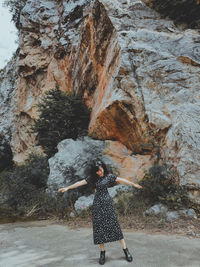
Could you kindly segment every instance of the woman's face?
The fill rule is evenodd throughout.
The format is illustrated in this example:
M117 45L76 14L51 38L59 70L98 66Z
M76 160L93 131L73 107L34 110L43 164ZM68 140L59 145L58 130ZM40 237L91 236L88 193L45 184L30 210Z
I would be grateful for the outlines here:
M104 175L104 171L103 167L99 166L99 170L95 173L100 177L103 177Z

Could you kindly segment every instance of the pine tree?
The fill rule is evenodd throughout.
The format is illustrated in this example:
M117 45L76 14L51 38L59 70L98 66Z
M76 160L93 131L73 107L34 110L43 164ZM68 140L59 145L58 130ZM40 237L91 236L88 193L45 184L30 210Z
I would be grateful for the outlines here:
M87 135L87 131L89 122L89 115L90 113L88 109L84 104L80 95L68 94L60 90L58 85L56 85L56 88L51 90L47 92L41 102L37 105L39 113L39 117L32 128L33 132L37 133L36 137L37 143L43 147L44 151L47 155L49 157L53 156L57 151L57 145L61 140L69 138L75 139L81 135Z

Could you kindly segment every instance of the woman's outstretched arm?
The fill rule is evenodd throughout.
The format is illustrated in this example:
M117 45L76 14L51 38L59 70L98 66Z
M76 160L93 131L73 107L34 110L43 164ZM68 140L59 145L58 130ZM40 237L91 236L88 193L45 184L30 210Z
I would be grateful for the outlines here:
M87 182L84 178L83 180L77 182L69 186L62 188L58 189L58 192L65 192L69 190L70 189L78 188L79 187L87 184Z
M138 184L136 184L126 179L119 177L117 177L116 181L117 183L124 184L136 187L136 188L140 189L143 187Z

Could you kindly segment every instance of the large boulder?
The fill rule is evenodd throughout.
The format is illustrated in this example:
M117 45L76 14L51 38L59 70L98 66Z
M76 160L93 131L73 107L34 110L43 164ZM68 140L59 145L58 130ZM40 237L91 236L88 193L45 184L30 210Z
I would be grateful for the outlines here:
M84 137L77 140L69 139L61 141L58 145L58 152L53 157L49 159L50 172L47 183L48 186L47 193L56 200L58 196L57 192L58 188L66 186L83 179L88 175L88 168L92 162L94 160L98 158L104 161L110 171L119 176L130 180L136 182L142 179L148 169L153 165L155 158L149 155L131 155L131 152L124 146L118 142L114 141L105 141L95 140L88 137ZM75 199L84 194L88 195L92 192L87 185L76 189L70 190L63 194L63 203L69 204L69 198ZM140 168L134 168L134 166L140 166Z

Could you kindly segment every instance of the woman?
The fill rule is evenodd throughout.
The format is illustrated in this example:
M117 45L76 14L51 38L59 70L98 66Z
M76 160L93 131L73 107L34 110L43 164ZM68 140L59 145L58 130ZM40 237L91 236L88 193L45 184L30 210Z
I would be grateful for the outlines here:
M60 188L57 192L64 192L70 189L72 189L88 184L95 189L95 194L93 203L92 214L93 230L93 234L94 244L99 244L100 251L100 255L99 262L102 266L105 262L105 256L104 243L115 241L119 240L121 244L126 257L126 260L130 262L132 261L132 256L129 251L126 245L117 217L114 206L114 202L108 192L107 188L113 186L117 183L129 185L133 186L139 189L143 188L139 185L134 183L127 180L108 173L106 165L100 160L98 160L92 165L90 176L84 179L64 188Z

